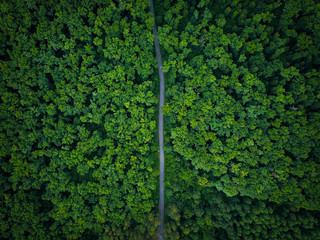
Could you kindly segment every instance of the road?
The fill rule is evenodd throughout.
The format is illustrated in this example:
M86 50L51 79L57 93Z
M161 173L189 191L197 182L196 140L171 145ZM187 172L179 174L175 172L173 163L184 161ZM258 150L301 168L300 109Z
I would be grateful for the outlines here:
M157 27L155 22L154 24L153 30L154 38L155 48L158 65L158 68L160 80L160 92L159 115L159 119L158 123L159 129L159 152L160 174L160 181L159 204L160 222L159 231L159 235L158 240L163 240L163 235L164 215L164 182L163 184L164 178L164 163L163 140L163 116L161 108L162 107L164 106L165 96L165 83L163 69L162 65L162 61L160 49L159 42L157 35ZM154 19L155 19L155 13L154 9L153 0L150 0L150 10L152 14Z

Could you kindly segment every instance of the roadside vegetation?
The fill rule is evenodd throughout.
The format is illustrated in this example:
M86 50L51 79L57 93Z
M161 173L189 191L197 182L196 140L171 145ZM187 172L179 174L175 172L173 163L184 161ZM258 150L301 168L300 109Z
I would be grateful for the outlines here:
M126 240L157 239L159 222L159 156L158 133L159 79L152 32L154 21L150 13L148 0L87 0L83 1L51 0L12 0L0 2L0 239L95 239ZM166 100L164 108L165 196L165 240L280 239L320 240L320 164L319 160L320 152L320 4L311 0L225 0L209 1L158 0L154 2L166 84Z

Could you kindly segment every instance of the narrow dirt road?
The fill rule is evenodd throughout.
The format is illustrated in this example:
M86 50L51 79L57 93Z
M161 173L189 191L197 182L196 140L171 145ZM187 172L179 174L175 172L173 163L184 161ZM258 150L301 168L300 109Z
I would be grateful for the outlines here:
M164 214L164 182L163 184L164 178L164 163L163 140L163 117L161 107L165 106L164 105L165 95L165 85L163 69L162 65L162 61L159 43L157 35L157 27L155 22L154 24L153 31L156 55L158 63L158 68L160 80L160 94L159 115L159 119L158 123L159 129L159 143L160 159L159 157L160 163L160 185L159 202L160 222L159 231L159 235L158 240L163 240L163 236ZM155 15L153 1L154 0L150 0L150 10L152 14L154 19L155 19Z

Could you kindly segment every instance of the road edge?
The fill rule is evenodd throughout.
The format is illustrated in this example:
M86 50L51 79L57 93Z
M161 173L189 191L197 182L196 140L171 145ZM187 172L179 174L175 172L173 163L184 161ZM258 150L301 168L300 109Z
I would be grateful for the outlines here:
M153 0L150 0L150 12L151 12L154 19L154 26L153 28L154 40L156 55L158 64L158 68L160 80L160 91L159 114L159 119L158 123L159 129L159 153L160 175L160 179L159 204L160 222L159 229L159 233L158 240L163 240L164 217L164 162L163 139L163 116L162 109L160 109L164 106L165 94L165 83L161 55L160 48L157 31L157 26L155 20L155 13L154 9Z

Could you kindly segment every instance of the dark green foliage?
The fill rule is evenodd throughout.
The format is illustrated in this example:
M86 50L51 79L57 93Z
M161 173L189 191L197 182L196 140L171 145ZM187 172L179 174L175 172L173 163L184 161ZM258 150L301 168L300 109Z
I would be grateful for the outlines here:
M320 184L320 143L320 71L320 4L311 0L221 0L181 1L165 0L155 2L159 39L162 49L166 82L165 126L166 202L165 239L291 239L320 240ZM149 0L113 0L78 1L56 0L13 0L0 2L0 200L0 239L153 239L157 237L158 215L158 171L157 111L158 73L152 34L153 20L149 12Z
M320 132L319 96L320 84L319 60L320 6L313 1L175 1L166 0L163 5L158 4L161 14L158 18L160 43L163 47L164 69L166 73L166 104L164 108L168 132L166 137L167 201L175 204L175 211L170 204L167 211L168 219L167 233L169 239L319 239L318 224L320 188L319 140Z
M155 236L158 223L156 208L158 195L156 189L158 178L157 164L156 117L157 100L154 94L156 77L156 60L153 55L153 20L149 12L148 2L142 1L113 2L108 1L1 1L1 64L1 94L1 196L0 219L1 239L138 239Z

